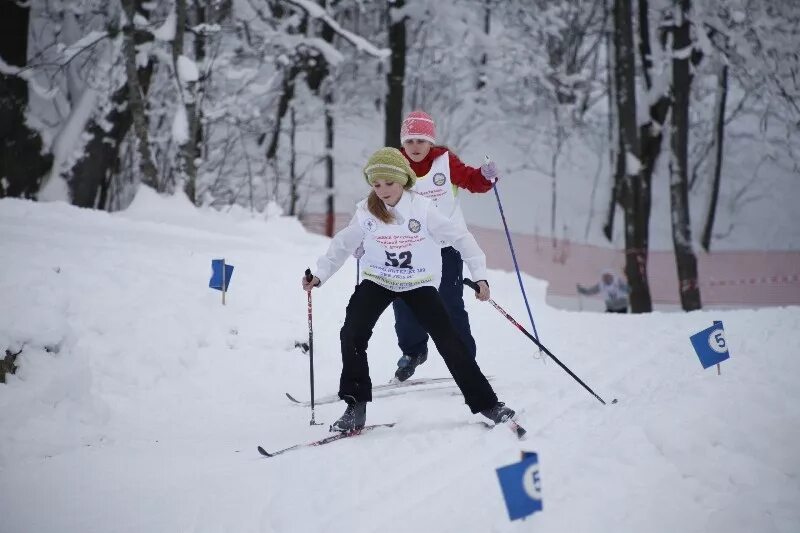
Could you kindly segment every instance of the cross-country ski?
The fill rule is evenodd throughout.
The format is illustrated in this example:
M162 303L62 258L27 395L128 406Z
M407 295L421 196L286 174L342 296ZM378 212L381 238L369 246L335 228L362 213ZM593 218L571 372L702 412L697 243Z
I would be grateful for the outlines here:
M267 452L260 444L257 448L258 452L265 457L272 457L283 454L287 452L304 448L321 446L339 440L354 437L373 430L377 428L390 428L394 426L394 423L384 423L365 426L365 427L347 432L336 433L321 439L302 444L298 444L272 452Z
M457 386L452 378L424 378L412 379L402 382L393 382L372 386L373 397L386 397L413 391L449 389ZM338 394L330 394L316 399L314 404L319 405L334 403L340 401ZM286 392L285 395L292 403L309 407L311 402L297 399L296 396ZM486 376L489 381L493 380L494 376Z

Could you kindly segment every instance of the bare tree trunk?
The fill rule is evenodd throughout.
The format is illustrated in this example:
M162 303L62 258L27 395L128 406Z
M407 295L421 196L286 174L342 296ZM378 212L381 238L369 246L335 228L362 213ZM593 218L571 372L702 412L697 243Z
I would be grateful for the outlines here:
M385 146L400 147L400 132L403 116L405 64L406 58L406 36L405 17L395 22L389 22L389 46L391 53L390 70L387 75L388 92L385 104ZM392 8L401 9L404 5L404 0L390 0L388 4L390 17Z
M42 140L38 132L28 127L25 118L25 111L28 105L28 86L25 80L12 74L0 73L0 198L7 196L30 198L34 198L40 187L42 179L52 166L53 155L42 153ZM27 52L30 6L30 2L3 1L3 13L0 17L0 57L10 67L24 67L27 63Z
M476 87L479 90L483 89L486 85L487 74L486 69L488 62L488 55L485 51L481 56L480 61L480 65ZM491 27L491 6L492 0L485 0L484 13L484 32L487 37L489 36Z
M189 140L184 144L182 148L185 172L185 177L184 192L193 204L198 204L198 199L196 196L196 186L198 147L199 119L197 112L197 105L193 98L192 104L187 102L186 107L186 111L189 124Z
M290 107L290 103L294 96L294 88L295 78L300 70L293 68L289 68L284 73L282 84L282 91L278 102L272 135L271 139L266 151L266 157L268 161L274 160L277 154L282 124L283 119Z
M718 79L718 90L715 114L715 132L714 136L715 154L715 159L711 189L709 197L708 209L701 241L702 246L706 252L710 251L710 246L719 194L723 159L723 148L726 106L728 87L728 65L723 62Z
M182 80L180 76L178 62L179 57L184 55L184 39L187 26L188 16L186 0L176 0L175 4L176 14L176 29L173 41L173 65L180 95L180 101L184 108L188 127L187 139L180 147L180 155L179 173L183 182L184 192L192 203L196 203L196 177L197 137L199 122L196 113L196 97L195 92L198 82Z
M132 125L131 106L128 105L130 95L128 80L112 94L108 112L100 118L92 118L84 129L90 138L81 155L66 174L71 193L72 204L81 207L107 209L107 191L120 166L120 151L122 144ZM153 70L153 62L148 60L145 66L137 68L138 83L144 96L147 95ZM152 34L142 30L135 30L134 42L138 44L154 40ZM141 9L141 0L136 0L136 9Z
M295 95L295 83L299 75L305 73L308 86L317 96L328 73L328 66L323 54L311 59L308 52L302 52L295 50L295 56L291 65L284 67L283 71L282 90L278 103L275 116L271 139L267 147L266 154L267 161L272 164L275 169L275 183L273 189L276 202L279 189L279 176L278 165L276 160L283 120L292 107L293 99ZM323 24L322 31L323 39L330 31L328 43L333 39L333 33L327 24ZM301 31L310 33L307 14L301 25ZM325 9L326 5L325 0L319 0L319 5ZM290 184L290 189L294 185Z
M663 129L672 103L668 90L659 96L649 107L649 121L641 126L640 130L642 167L640 173L642 190L641 195L641 217L645 220L643 240L645 249L649 249L649 222L651 207L651 197L652 177L658 159L660 155L663 142ZM639 44L640 56L646 93L652 97L654 84L652 70L653 66L650 36L649 13L649 5L648 0L639 0L638 8L640 37Z
M648 255L646 235L648 220L644 217L642 201L642 186L640 172L640 151L636 114L635 75L631 0L614 0L614 22L615 80L619 130L623 149L625 168L624 188L626 261L625 270L631 290L631 305L633 313L652 312L652 305L647 277L647 261Z
M194 160L204 157L204 131L202 123L203 114L201 107L205 92L206 76L210 77L211 73L204 70L207 46L206 45L207 35L206 31L197 31L194 36L194 49L195 59L200 73L200 77L197 83L195 98L195 108L190 119L190 137L194 143ZM196 25L210 23L215 24L220 22L225 15L225 5L221 3L216 3L212 0L195 0ZM196 168L195 170L195 182L196 180Z
M248 185L248 196L250 212L254 213L254 201L253 178L252 168L244 135L241 126L238 127L239 138L242 149L242 153L244 157L247 169ZM236 197L233 198L233 204L236 201ZM224 157L223 159L223 165L224 163ZM238 192L236 196L238 197Z
M675 22L672 61L672 90L674 101L672 120L670 175L670 188L672 232L678 275L682 308L686 311L701 309L700 291L697 282L697 261L692 247L688 193L688 141L690 93L691 80L689 62L691 43L688 15L691 8L691 0L675 0Z
M334 236L335 226L335 202L334 182L335 178L333 153L335 133L333 112L334 96L334 85L332 75L328 74L321 84L320 88L323 93L325 128L325 165L327 194L326 205L325 234L330 237ZM335 32L328 24L324 24L320 33L323 39L329 43L333 43ZM323 8L327 8L327 0L319 0Z
M297 205L299 198L297 190L296 159L296 117L294 105L291 105L289 113L290 124L289 139L290 144L289 165L290 195L290 202L288 216L295 216L297 213Z
M112 104L108 112L99 120L92 119L85 130L91 138L86 145L81 156L67 173L73 205L90 208L106 208L105 201L98 199L98 191L110 182L118 165L120 147L132 124L132 117L129 104L129 88L126 80L124 85L115 91L111 98ZM138 69L139 83L144 93L147 94L152 72L152 61L146 67Z
M553 249L557 247L556 223L557 215L557 187L558 163L566 135L562 126L559 105L554 105L553 115L556 127L555 135L555 147L551 153L550 167L551 187L551 222L550 226L551 232L551 241Z
M148 122L142 88L139 81L136 63L136 32L133 23L133 18L139 7L140 2L136 0L122 0L122 4L126 17L126 24L123 30L123 45L129 94L129 106L131 110L139 155L139 165L142 176L142 183L160 191L156 167L152 159L149 144Z
M333 98L332 87L327 86L324 99L325 135L325 163L327 195L326 206L326 223L325 230L327 236L331 237L334 235L335 225L334 186L334 162L333 158L334 140L334 121L332 113Z
M613 59L614 55L614 44L613 21L606 26L607 89L609 114L608 121L609 157L609 171L612 175L611 189L605 223L603 227L603 233L610 242L613 238L613 229L616 209L620 196L620 187L624 174L624 158L622 158L621 141L615 108L616 90L614 82L614 75L615 71ZM608 4L609 0L605 0L604 7L606 11L610 11Z
M648 0L638 0L639 35L640 33L639 46L640 57L642 64L642 73L645 81L645 85L648 89L652 88L652 68L653 64L652 59L650 39L649 20L649 4Z

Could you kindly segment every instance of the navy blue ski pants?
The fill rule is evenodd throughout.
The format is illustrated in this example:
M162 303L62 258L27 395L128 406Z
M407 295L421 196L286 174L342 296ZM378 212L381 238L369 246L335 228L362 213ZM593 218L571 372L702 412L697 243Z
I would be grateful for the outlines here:
M460 254L454 247L446 247L441 249L442 261L442 274L439 291L443 303L453 325L472 358L476 358L476 344L471 332L468 314L464 306L463 293L463 262ZM401 299L396 299L393 304L395 316L395 328L398 339L398 344L403 354L410 355L427 354L427 344L429 335L416 318L407 304Z

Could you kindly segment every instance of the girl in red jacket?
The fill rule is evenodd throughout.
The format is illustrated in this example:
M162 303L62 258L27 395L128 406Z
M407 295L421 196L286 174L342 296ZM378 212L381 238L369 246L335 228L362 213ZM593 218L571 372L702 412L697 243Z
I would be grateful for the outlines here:
M402 122L401 133L402 152L418 178L412 190L432 200L442 213L466 230L466 224L459 204L458 189L462 188L475 193L484 193L491 190L497 171L494 162L488 162L479 168L467 166L453 153L443 146L437 146L435 124L431 116L422 111L413 111ZM476 358L476 345L470 329L469 318L464 306L463 295L463 262L460 253L448 242L441 242L442 274L439 290L452 323L470 355ZM416 367L426 361L428 335L403 301L398 299L393 304L396 321L395 327L399 346L403 354L399 361L395 377L399 381L406 381L414 372Z

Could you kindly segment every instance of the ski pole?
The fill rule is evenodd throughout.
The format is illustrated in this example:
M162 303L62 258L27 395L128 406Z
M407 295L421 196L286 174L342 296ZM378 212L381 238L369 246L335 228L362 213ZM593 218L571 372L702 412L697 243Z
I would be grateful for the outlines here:
M310 376L311 415L310 425L322 425L322 423L315 423L315 405L314 384L313 333L312 308L312 299L311 290L309 290L307 296L308 296L307 313L308 321L309 343L308 341L309 350ZM311 282L313 278L310 269L306 269L305 274L306 281Z
M525 335L538 346L540 350L546 354L552 359L564 370L590 393L604 405L607 403L599 396L579 378L553 354L512 317L500 306L492 299L487 300L504 316ZM464 278L463 283L477 292L480 290L477 284L468 278ZM610 403L617 403L617 398Z
M520 271L511 238L509 230L504 213L497 186L497 179L495 179L492 187L495 194L504 228L518 280L525 304L538 346L538 334L527 297L521 277ZM485 157L485 162L487 163L491 161L487 154ZM542 349L540 344L540 354Z

